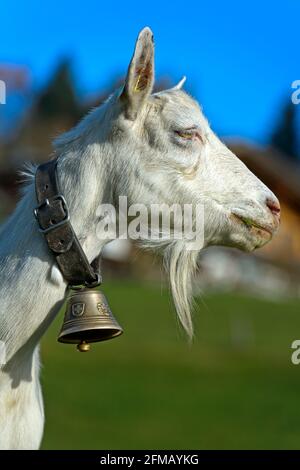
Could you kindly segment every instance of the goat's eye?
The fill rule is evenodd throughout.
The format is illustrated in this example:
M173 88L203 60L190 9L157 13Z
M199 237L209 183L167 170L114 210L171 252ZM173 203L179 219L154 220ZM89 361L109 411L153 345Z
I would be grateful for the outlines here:
M201 141L202 139L200 133L198 129L192 128L193 129L175 130L175 134L182 139L187 140L191 140L198 139Z

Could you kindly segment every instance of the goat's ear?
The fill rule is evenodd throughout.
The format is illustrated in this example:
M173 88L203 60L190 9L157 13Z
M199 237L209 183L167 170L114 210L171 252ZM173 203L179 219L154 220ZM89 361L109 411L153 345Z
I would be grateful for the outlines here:
M140 33L136 42L134 54L129 65L124 88L119 99L124 103L125 109L125 114L128 119L134 120L143 104L152 91L154 79L154 43L152 31L146 26Z

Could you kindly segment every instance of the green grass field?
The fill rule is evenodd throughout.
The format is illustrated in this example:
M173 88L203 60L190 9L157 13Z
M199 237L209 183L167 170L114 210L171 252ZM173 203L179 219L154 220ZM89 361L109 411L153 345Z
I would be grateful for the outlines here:
M281 449L300 448L300 367L291 363L291 344L294 339L300 339L300 300L278 303L229 294L210 295L199 301L196 316L196 338L192 346L187 343L179 328L173 312L168 292L159 288L131 283L111 282L104 287L112 309L125 331L122 337L92 346L91 352L84 354L77 352L74 346L57 344L56 337L62 323L62 314L53 325L42 343L42 379L46 412L46 426L42 448L47 449L238 449Z

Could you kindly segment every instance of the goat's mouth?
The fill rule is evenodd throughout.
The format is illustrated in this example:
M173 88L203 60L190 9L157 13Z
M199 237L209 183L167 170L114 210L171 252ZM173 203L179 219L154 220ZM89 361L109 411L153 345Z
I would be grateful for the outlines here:
M235 221L240 224L244 224L242 225L247 228L248 231L268 241L272 238L275 230L275 227L273 227L269 225L262 224L248 217L239 214L233 213L231 213L231 215L235 220Z

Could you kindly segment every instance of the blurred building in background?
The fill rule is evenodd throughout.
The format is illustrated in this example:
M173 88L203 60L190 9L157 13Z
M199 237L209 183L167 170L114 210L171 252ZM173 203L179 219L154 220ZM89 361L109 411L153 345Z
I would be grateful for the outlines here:
M288 105L283 110L281 119L274 131L269 148L261 148L250 143L236 140L226 143L231 149L280 199L282 210L282 222L280 230L272 242L262 249L250 255L226 248L217 247L203 250L199 258L199 275L195 284L195 289L245 290L255 294L268 295L272 297L300 295L300 169L297 151L294 109ZM19 96L14 114L10 117L9 122L4 122L0 115L2 127L0 134L0 214L1 220L12 211L18 198L20 182L19 170L26 161L38 163L48 160L52 152L51 141L54 137L72 127L89 109L102 103L116 87L122 83L122 79L116 79L111 88L83 101L78 99L69 61L63 61L58 67L49 83L42 91L36 92L30 88L30 81L25 68L0 67L1 74L6 76L9 87L8 92ZM115 241L107 246L104 253L105 273L109 276L145 278L161 282L162 278L160 265L156 258L139 251L127 241ZM167 78L158 81L157 89L163 89L171 85L171 81Z

